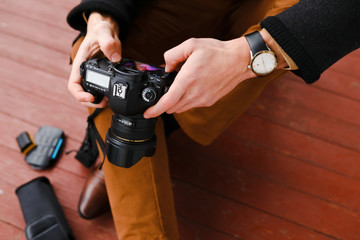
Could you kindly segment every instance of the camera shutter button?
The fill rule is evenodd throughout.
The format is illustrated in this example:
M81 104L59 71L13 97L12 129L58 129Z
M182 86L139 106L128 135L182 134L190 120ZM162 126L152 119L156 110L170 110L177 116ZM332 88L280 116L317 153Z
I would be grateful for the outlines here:
M150 103L154 101L155 100L157 96L156 91L155 89L151 87L149 87L145 88L142 92L142 96L143 100Z

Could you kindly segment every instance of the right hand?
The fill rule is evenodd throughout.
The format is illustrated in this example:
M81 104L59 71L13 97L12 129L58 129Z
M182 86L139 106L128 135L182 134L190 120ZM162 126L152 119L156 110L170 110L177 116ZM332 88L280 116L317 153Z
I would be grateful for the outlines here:
M87 33L77 52L76 56L73 61L72 68L68 83L68 89L73 96L82 104L89 107L101 108L106 106L107 102L105 96L101 103L93 105L94 95L84 91L81 85L80 67L81 63L87 60L100 52L102 52L111 62L119 62L121 59L121 43L118 37L119 33L119 28L117 23L110 17L96 12L92 12L89 17L87 27Z

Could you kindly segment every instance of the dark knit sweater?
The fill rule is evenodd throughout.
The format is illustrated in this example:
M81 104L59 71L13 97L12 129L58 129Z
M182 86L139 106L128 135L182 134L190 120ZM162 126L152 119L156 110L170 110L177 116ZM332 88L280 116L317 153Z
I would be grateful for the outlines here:
M267 29L270 34L293 60L298 65L299 70L293 72L301 77L308 83L312 83L319 78L321 73L347 54L360 47L360 0L301 0L298 4L273 17L268 17L261 22L261 26Z
M120 30L120 39L123 40L127 35L130 24L136 15L136 13L139 9L145 0L82 0L80 4L70 11L67 17L67 21L71 27L84 33L85 33L87 27L83 17L83 13L89 13L92 11L96 11L108 14L112 16L116 20L119 25Z
M337 61L347 54L360 47L360 0L301 0L298 4L275 16L266 18L261 22L261 26L267 29L271 35L300 68L293 72L304 79L307 83L311 83L319 79L320 75L324 71ZM127 34L128 28L143 0L123 0L119 1L111 0L82 0L81 4L75 7L69 14L67 19L70 26L82 32L86 32L86 24L82 16L83 12L97 11L110 14L120 25L121 32L120 39L124 39Z

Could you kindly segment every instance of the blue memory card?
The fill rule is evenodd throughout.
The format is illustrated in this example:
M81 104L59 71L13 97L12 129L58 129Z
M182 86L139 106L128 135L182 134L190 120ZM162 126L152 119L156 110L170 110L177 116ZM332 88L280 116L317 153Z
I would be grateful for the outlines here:
M50 157L54 160L56 159L57 155L59 152L61 148L63 142L63 138L60 138L58 141L57 145L56 143L55 151L54 149L52 156Z

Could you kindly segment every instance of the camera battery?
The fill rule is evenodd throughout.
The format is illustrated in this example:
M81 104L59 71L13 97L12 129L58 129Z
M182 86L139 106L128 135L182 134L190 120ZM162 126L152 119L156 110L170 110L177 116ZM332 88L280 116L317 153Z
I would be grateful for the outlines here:
M58 156L62 149L64 144L64 132L60 129L55 127L47 126L42 126L36 134L34 139L37 146L31 151L26 155L25 159L28 164L33 168L38 170L47 168L54 164L58 157Z
M22 132L16 139L21 151L24 155L27 155L30 151L36 147L36 145L34 141L30 135L26 132Z

